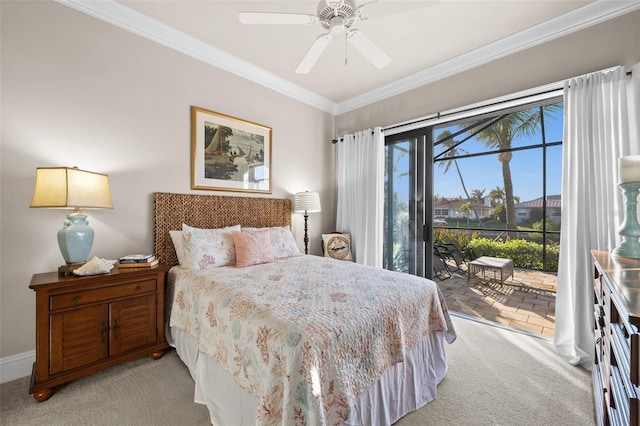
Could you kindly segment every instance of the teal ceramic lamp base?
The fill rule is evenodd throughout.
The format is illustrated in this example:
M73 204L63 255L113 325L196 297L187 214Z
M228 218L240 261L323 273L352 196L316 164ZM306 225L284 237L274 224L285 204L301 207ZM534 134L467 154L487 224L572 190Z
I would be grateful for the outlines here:
M67 219L64 223L64 227L58 231L57 238L60 249L66 264L59 268L59 272L69 273L73 270L83 265L86 261L92 248L94 237L94 231L88 226L87 216L78 210L71 214L67 215Z
M630 258L635 259L640 259L640 224L637 217L638 209L638 197L640 189L640 182L626 182L618 185L623 191L626 207L624 221L618 231L622 239L621 243L613 250L612 255L618 257Z

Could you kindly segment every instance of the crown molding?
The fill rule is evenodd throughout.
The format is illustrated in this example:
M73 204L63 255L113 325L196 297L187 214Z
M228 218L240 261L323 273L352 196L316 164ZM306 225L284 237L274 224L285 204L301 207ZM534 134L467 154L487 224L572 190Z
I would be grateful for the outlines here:
M56 2L150 40L182 53L195 59L216 67L263 86L321 110L335 115L336 103L317 94L239 58L233 55L125 6L113 0L90 1L76 0L55 0Z
M590 4L540 24L441 63L387 85L339 103L330 100L226 52L127 7L113 0L93 1L71 0L54 0L60 4L66 6L182 53L193 58L246 79L333 115L339 115L465 71L617 17L640 9L640 0L615 1L609 0L597 0Z

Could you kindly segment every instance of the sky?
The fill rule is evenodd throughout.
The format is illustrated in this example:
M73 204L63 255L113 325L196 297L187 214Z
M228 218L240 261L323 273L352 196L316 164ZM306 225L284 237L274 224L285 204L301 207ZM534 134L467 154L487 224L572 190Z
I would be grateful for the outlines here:
M514 193L523 202L538 198L543 195L543 150L539 148L514 152L510 163ZM504 183L501 165L495 153L487 156L481 156L456 160L469 194L475 189L485 190L484 194L488 197L490 191L497 187L504 188ZM444 162L439 162L434 165L433 176L434 193L441 197L454 198L459 197L466 198L461 182L454 165L445 173ZM547 147L547 195L556 195L561 193L562 154L562 146ZM562 110L545 119L546 143L562 141L563 129ZM533 136L515 138L512 144L513 147L536 145L542 143L541 131ZM478 141L470 140L457 147L465 150L469 153L487 152L486 146ZM396 188L401 198L408 199L407 180L401 181L395 180ZM459 130L458 125L434 129L434 140L442 131L449 130L453 133ZM398 170L408 166L408 157L404 157L398 164ZM436 147L435 154L442 152L442 147Z

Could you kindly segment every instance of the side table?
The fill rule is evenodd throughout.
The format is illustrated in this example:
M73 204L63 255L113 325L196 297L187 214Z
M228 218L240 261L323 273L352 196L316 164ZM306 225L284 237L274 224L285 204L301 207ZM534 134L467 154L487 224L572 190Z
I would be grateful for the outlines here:
M34 364L29 392L37 401L46 401L54 392L56 386L147 354L158 360L168 347L164 334L164 301L166 265L160 264L152 268L113 269L111 273L84 277L60 275L56 272L37 274L33 276L29 287L36 292L36 360Z
M468 284L472 275L475 277L477 273L482 273L483 279L485 279L487 271L492 271L495 280L499 276L499 281L501 285L504 284L504 280L511 276L513 277L513 259L487 257L489 256L482 256L472 261L468 262L467 280Z

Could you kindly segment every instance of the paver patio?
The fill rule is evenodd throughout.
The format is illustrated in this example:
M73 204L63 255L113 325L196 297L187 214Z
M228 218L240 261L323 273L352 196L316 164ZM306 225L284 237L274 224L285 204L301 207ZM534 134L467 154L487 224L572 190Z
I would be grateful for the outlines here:
M483 319L517 329L552 338L554 333L556 278L556 274L547 272L515 268L513 278L506 280L504 286L499 283L472 278L468 285L465 271L458 271L450 278L443 280L433 279L439 286L447 302L449 309L469 316Z

